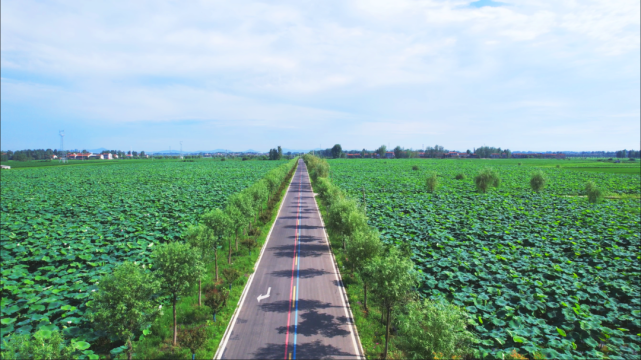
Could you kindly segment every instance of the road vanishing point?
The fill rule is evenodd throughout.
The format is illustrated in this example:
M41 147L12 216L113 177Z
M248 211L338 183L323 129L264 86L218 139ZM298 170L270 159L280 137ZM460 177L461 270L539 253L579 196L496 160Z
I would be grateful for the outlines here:
M235 312L217 350L214 359L363 359L363 353L339 272L330 249L323 222L315 200L306 166L300 159L298 166L281 206L277 218L263 247L254 272L249 279Z

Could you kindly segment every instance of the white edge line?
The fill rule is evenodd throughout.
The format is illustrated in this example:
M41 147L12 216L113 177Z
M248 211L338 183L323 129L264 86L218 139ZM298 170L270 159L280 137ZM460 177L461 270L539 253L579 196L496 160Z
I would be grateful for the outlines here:
M323 229L324 237L325 235L326 244L332 257L333 263L335 270L335 278L339 281L341 286L339 286L342 294L341 299L343 306L345 309L345 313L351 320L351 325L354 330L351 334L351 336L355 350L360 352L360 358L364 359L364 353L358 332L356 327L355 320L351 311L351 308L349 304L348 296L345 290L340 272L338 268L336 260L328 239L328 235L326 231L325 225L316 200L316 196L313 196L314 200L317 210ZM311 186L311 179L310 181L310 188ZM344 300L347 299L347 302ZM309 180L309 173L308 178ZM312 192L313 194L313 187Z
M264 252L267 247L268 242L271 236L272 231L277 221L286 197L291 187L295 174L294 173L286 192L282 200L276 217L268 234L265 242L262 247L261 252L248 281L245 287L232 317L223 336L223 338L214 356L214 359L221 359L232 331L240 310L241 309L249 289L253 280L254 275L261 260ZM298 167L298 163L297 161L296 167Z

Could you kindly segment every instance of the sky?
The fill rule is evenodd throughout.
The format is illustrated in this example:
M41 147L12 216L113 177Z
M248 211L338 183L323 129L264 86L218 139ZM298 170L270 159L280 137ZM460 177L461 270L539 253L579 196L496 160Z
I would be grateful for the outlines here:
M266 151L276 146L302 150L341 144L344 149L372 149L385 145L417 149L438 144L448 149L462 151L485 145L527 151L640 149L640 0L533 0L511 1L407 0L175 1L64 1L2 0L1 5L1 59L0 133L1 149L60 148L59 130L65 130L65 149L111 149L156 151L179 148L182 140L184 152L217 149Z

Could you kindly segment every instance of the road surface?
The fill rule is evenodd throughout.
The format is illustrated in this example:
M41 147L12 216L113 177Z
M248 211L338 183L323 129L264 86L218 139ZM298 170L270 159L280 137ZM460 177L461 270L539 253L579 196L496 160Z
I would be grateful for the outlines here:
M330 251L305 164L299 159L299 163L276 220L259 259L257 268L245 288L238 308L228 327L214 359L361 359L361 348L339 274Z

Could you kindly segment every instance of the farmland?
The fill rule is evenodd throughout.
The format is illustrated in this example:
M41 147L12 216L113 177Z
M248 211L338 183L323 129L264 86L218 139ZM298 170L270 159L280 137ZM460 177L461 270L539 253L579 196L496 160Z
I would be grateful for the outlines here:
M522 355L541 351L551 357L600 357L599 352L633 359L638 354L641 341L640 259L641 231L639 212L640 176L558 168L559 161L518 161L438 160L330 160L332 182L361 202L364 191L369 224L378 228L385 243L409 249L412 259L421 273L420 295L427 298L444 298L466 310L474 323L473 329L481 341L474 346L483 354L497 356L501 350L516 348ZM502 184L486 194L476 192L472 178L488 163L494 165ZM599 204L589 204L583 193L585 182L592 180L613 198ZM536 168L543 168L548 180L545 190L535 194L529 187L530 174ZM440 186L433 194L425 192L425 177L432 172L437 172ZM465 179L455 180L457 174L465 174Z
M54 167L3 171L1 187L2 285L2 336L12 333L28 333L42 327L65 329L66 336L77 336L87 330L82 317L86 309L86 301L101 276L110 273L117 263L127 260L143 264L150 264L149 255L156 245L177 239L189 223L193 223L207 209L224 206L228 196L247 187L284 162L278 161L229 161L225 162L202 161L194 163L168 162L126 163L103 166Z

